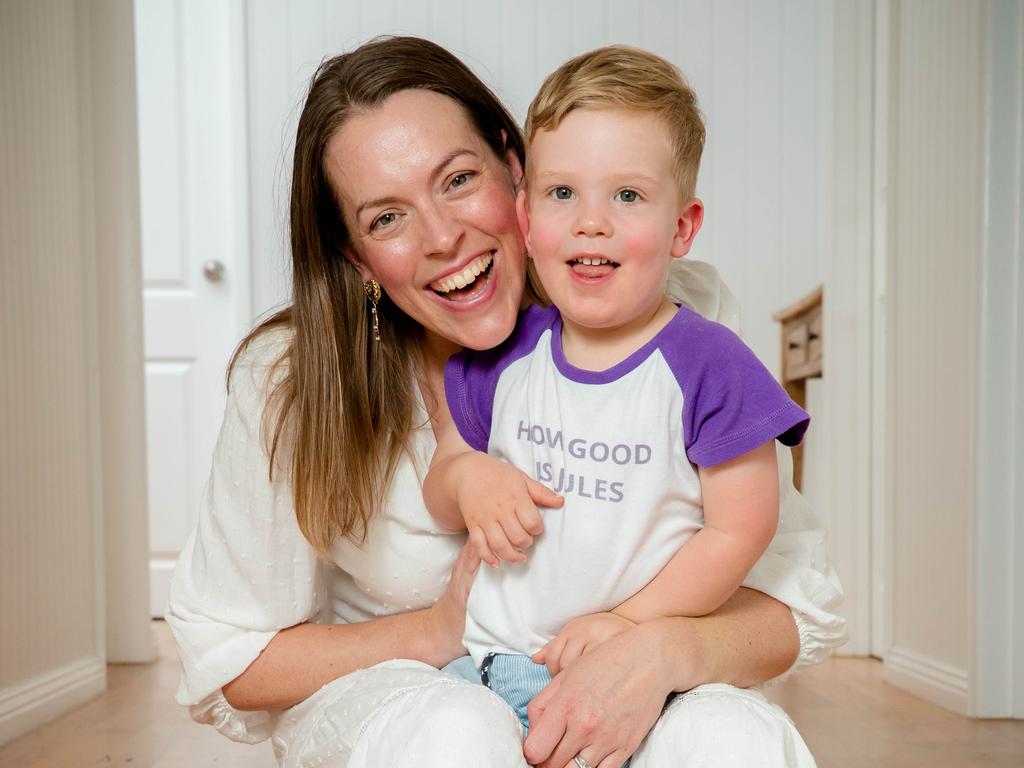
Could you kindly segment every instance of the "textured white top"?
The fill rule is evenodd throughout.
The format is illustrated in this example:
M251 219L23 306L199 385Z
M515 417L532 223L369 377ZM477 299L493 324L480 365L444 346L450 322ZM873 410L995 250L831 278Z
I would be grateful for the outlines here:
M352 622L429 605L441 595L464 535L442 531L427 513L421 497L421 483L436 443L429 425L414 430L408 455L400 464L383 513L371 526L363 547L340 541L332 550L333 563L322 562L297 528L289 484L282 471L268 481L268 460L260 441L260 426L270 367L289 340L283 331L256 340L239 360L233 373L222 427L214 452L210 480L200 507L197 528L183 549L173 578L166 617L178 644L183 670L177 700L190 707L194 719L211 724L236 740L256 741L270 737L277 721L277 713L235 711L224 698L220 688L247 668L278 630L304 622ZM801 652L793 668L820 660L827 650L845 640L845 621L835 613L842 590L827 559L824 533L803 499L787 480L782 486L780 527L770 548L744 583L771 595L792 607L801 639ZM738 327L738 305L711 265L683 260L672 276L669 293L673 298L734 329ZM791 477L789 451L781 450L779 472Z

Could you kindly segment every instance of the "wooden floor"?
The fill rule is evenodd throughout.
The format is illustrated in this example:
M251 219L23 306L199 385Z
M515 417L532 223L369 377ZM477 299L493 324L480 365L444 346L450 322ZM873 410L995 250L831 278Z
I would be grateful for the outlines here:
M853 658L833 658L765 691L769 698L784 708L795 722L821 768L974 768L1005 767L1024 768L1024 720L970 720L926 702L882 681L882 662L873 659Z
M821 768L975 768L1024 766L1024 721L971 721L926 703L881 681L881 663L863 659L833 659L769 689L768 695L787 710L799 726ZM274 763L269 745L247 746L231 742L208 727L195 726L173 701L179 670L168 631L162 622L153 624L163 657L154 665L110 666L107 694L0 749L0 768L83 768L130 765L134 768L193 768L197 766L221 766L225 768L272 768Z

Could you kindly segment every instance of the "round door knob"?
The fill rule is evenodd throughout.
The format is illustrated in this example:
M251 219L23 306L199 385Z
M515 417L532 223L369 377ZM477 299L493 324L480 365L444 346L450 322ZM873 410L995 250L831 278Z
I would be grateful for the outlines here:
M223 278L225 270L224 264L218 260L209 260L203 266L203 272L207 280L211 282L220 282Z

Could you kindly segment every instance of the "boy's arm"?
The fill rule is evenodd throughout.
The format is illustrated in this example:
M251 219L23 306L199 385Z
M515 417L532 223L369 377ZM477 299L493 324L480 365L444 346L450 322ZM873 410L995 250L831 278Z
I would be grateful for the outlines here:
M715 466L699 469L705 521L704 528L687 541L652 581L639 592L615 608L612 612L638 623L662 617L683 616L703 616L716 610L736 591L751 568L766 549L777 529L779 510L778 472L774 439L740 456Z
M437 445L427 474L422 487L424 501L432 517L441 525L450 530L463 530L467 527L458 503L458 495L460 471L465 469L466 459L475 452L464 440L449 418L443 423L434 423L434 429L437 440Z
M562 505L562 498L512 465L475 450L466 443L450 420L444 426L434 425L438 443L423 488L423 496L429 512L439 524L451 530L468 530L470 540L484 562L497 567L500 561L521 562L527 559L523 552L544 529L537 506L557 507Z

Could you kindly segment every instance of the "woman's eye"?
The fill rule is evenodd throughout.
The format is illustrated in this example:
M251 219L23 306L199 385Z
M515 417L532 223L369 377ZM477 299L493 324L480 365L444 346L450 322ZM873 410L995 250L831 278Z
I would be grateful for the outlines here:
M472 172L463 172L455 175L450 181L449 186L452 189L457 189L467 184L471 180L474 175Z
M397 219L397 213L389 212L381 215L371 222L371 230L378 230L392 225Z
M631 203L635 202L639 199L639 195L635 190L625 189L618 192L616 196L619 201L626 203Z
M565 187L556 187L551 191L551 195L558 200L569 200L573 198L574 194L571 188Z

